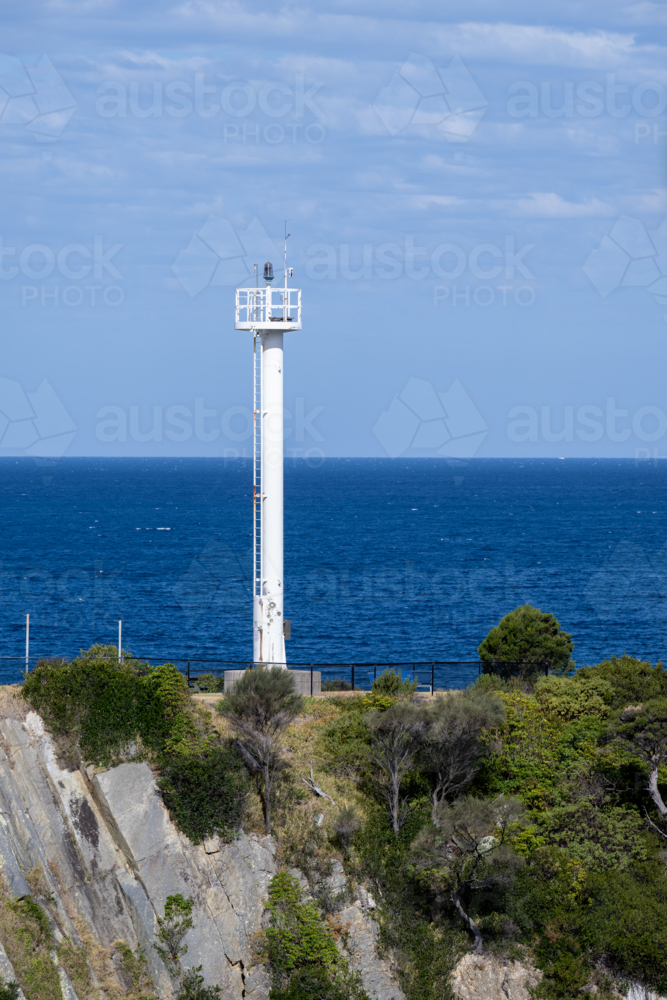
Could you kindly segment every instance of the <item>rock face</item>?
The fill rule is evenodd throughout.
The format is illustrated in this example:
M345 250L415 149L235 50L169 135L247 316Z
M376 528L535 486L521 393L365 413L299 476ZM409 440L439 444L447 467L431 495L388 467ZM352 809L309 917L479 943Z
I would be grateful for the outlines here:
M269 881L276 870L272 838L241 835L233 844L195 846L172 825L147 764L125 764L94 776L61 770L39 716L30 712L25 722L8 719L0 722L0 865L11 895L18 899L31 892L24 875L39 867L54 899L58 915L57 941L66 935L79 942L75 924L77 917L105 949L122 940L133 949L142 947L161 998L174 995L171 979L153 946L158 915L162 916L167 895L178 893L194 898L194 926L185 939L188 949L182 963L184 968L201 965L205 981L220 985L225 1000L268 1000L269 984L263 968L253 964L251 938L261 927ZM62 969L63 1000L75 1000L75 994ZM9 974L6 956L0 953L0 979Z
M160 998L174 997L173 983L154 946L158 916L162 916L167 896L178 893L193 899L194 925L185 938L184 968L201 965L205 982L221 986L223 1000L268 1000L270 985L266 970L253 960L253 938L262 928L270 880L276 870L273 838L243 834L230 845L213 838L194 846L171 822L147 763L128 763L100 773L61 770L40 716L31 711L25 720L7 719L0 722L0 867L10 894L17 899L32 893L26 875L38 868L57 913L56 942L67 936L80 943L77 927L84 929L104 948L111 949L118 940L143 951ZM376 904L361 889L358 902L343 907L336 918L344 930L345 954L373 1000L404 1000L387 963L376 955L378 927L367 912ZM335 862L329 881L332 896L345 891L346 881L342 866ZM78 1000L63 968L59 969L63 1000ZM13 979L11 965L0 945L0 981ZM119 990L125 992L124 971L115 969ZM295 871L307 891L308 885L302 873Z
M530 1000L529 989L538 985L542 977L541 972L519 962L512 962L488 956L479 956L467 954L459 962L453 975L453 988L456 995L462 1000Z
M345 931L346 940L345 948L352 970L359 973L365 990L373 1000L404 1000L404 996L393 976L388 962L379 958L377 952L378 925L371 917L364 913L360 901L341 911L337 916Z

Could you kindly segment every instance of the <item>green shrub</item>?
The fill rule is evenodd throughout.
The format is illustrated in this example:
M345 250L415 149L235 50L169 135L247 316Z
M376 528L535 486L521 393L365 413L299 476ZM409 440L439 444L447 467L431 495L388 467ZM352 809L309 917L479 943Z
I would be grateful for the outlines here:
M388 696L393 699L402 698L411 699L417 688L418 680L403 679L401 670L396 671L394 668L386 668L379 677L375 678L372 687L372 695Z
M193 685L194 689L204 693L215 693L224 691L224 676L218 676L210 674L200 674L197 678L196 685Z
M588 797L584 796L577 800L554 808L541 814L536 820L536 828L548 843L565 849L569 857L582 863L587 871L598 869L615 869L619 871L636 862L646 860L648 852L643 820L637 811L627 807L607 804L602 808Z
M369 1000L357 977L353 976L338 949L332 932L324 923L314 902L303 900L299 884L293 876L283 871L274 876L270 884L268 905L270 924L266 931L268 957L274 980L271 992L271 1000L309 1000L322 997L326 1000Z
M367 763L367 751L370 745L370 730L365 717L361 712L349 711L344 713L324 726L318 740L318 752L324 760L329 771L334 774L343 775L353 775L358 773Z
M307 966L319 968L327 972L336 967L339 956L334 938L324 926L316 906L310 902L303 902L301 889L296 879L287 872L279 872L272 880L270 885L268 907L271 919L270 927L266 931L269 961L277 973L290 973L297 969Z
M200 756L191 756L184 758L167 758L163 764L158 784L163 794L164 800L175 823L193 842L198 843L216 833L224 837L230 837L238 830L247 793L248 784L244 769L237 753L228 745L213 746Z
M540 677L535 686L535 696L539 707L546 717L552 721L570 722L586 717L605 718L610 714L613 695L613 687L611 682L603 677L587 674L580 671L571 677L557 676Z
M187 971L182 978L179 990L176 995L176 1000L219 1000L221 989L218 985L210 986L204 985L204 977L200 974L202 965L192 968Z
M658 860L634 866L623 872L612 871L591 876L586 888L588 904L582 912L581 932L584 943L590 948L595 958L604 958L608 966L663 993L667 992L667 879L663 865Z
M343 679L339 678L334 678L334 679L322 682L321 689L324 692L347 691L352 690L351 684Z
M19 901L5 898L0 903L0 938L15 972L17 982L28 1000L62 1000L59 977L51 956L54 942L50 924L46 912L28 895Z
M170 663L151 668L127 655L119 663L115 647L96 646L73 661L42 662L25 680L22 695L43 717L59 748L61 760L73 769L80 763L111 767L130 757L134 761L148 758L161 774L159 784L176 825L196 842L216 832L228 837L239 826L245 800L244 770L237 757L192 702L184 675Z
M270 995L271 1000L367 1000L367 996L360 983L359 977L349 973L341 973L333 980L329 978L324 970L318 969L304 969L294 973L284 987L272 987Z
M583 680L596 678L606 681L612 685L612 693L610 704L613 710L622 709L629 705L635 705L659 698L667 697L667 672L660 662L654 668L650 663L628 656L609 658L596 665L581 668L577 675Z
M20 986L14 981L13 981L6 984L0 983L0 1000L18 1000Z

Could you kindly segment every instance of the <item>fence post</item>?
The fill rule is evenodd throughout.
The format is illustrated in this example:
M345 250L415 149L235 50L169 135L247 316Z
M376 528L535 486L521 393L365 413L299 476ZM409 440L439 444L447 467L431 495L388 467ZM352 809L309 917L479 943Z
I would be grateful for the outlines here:
M312 698L313 696L313 665L311 662L310 669L310 694Z
M354 692L355 688L355 677L354 664L351 664L351 677L352 689Z
M374 663L374 684L377 678L377 664Z
M434 693L434 666L435 666L434 662L432 662L431 683L431 695L435 694Z
M187 663L187 680L188 688L190 685L190 660L188 660Z

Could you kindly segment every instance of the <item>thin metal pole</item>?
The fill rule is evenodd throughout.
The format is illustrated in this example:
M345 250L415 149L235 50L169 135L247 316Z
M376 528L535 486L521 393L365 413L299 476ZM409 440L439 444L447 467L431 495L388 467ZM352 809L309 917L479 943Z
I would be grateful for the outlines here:
M355 677L354 664L351 664L351 675L352 689L354 692L355 688Z
M188 688L190 685L190 660L188 660L187 663L187 680Z
M120 619L118 622L118 662L122 662L122 622Z
M433 661L432 663L432 667L431 684L431 693L433 696L434 692L434 669L435 665Z
M310 669L310 692L311 698L313 695L313 665L311 662Z
M29 614L26 614L26 645L25 660L25 664L26 674L29 670L29 626L30 618Z

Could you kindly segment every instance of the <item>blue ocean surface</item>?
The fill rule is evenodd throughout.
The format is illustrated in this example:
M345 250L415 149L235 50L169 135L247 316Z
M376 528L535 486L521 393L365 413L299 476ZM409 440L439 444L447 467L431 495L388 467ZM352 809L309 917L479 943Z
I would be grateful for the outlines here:
M287 658L293 663L472 661L471 667L442 668L437 684L451 686L474 680L478 644L503 615L525 601L553 613L573 638L576 664L593 663L610 654L631 654L655 662L665 656L667 605L667 462L647 460L530 460L342 459L323 459L314 465L291 459L285 463L285 616L292 621ZM252 471L250 461L222 459L62 459L57 461L7 458L0 460L1 550L0 587L0 652L3 657L24 655L26 613L31 615L31 656L73 655L95 642L116 643L118 619L123 621L123 645L138 655L157 659L248 661L252 658L251 544L252 540ZM19 679L22 662L2 659L2 679ZM356 682L367 683L369 670L359 669Z

